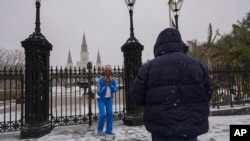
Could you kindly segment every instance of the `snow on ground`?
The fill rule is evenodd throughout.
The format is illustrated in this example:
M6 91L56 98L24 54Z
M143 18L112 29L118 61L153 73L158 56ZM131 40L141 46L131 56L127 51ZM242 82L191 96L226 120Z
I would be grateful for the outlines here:
M3 141L104 141L108 140L123 141L151 141L151 137L150 133L146 130L144 126L125 126L122 121L114 121L114 133L116 134L114 138L105 138L104 136L100 137L94 135L95 131L96 125L95 123L91 128L87 125L66 126L62 127L57 127L53 129L51 133L39 138L33 139L20 139L20 132L0 133L0 140ZM229 132L230 130L229 125L237 124L242 125L250 125L250 115L235 115L233 116L213 116L209 117L210 127L209 132L198 137L198 141L229 141Z

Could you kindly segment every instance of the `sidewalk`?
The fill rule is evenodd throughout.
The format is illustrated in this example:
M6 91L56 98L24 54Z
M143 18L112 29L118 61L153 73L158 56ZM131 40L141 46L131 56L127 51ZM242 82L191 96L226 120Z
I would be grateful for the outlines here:
M20 131L8 133L4 133L0 134L0 140L3 141L106 141L110 140L121 141L150 141L151 139L151 134L145 129L144 125L138 126L125 126L122 121L115 121L113 127L115 135L114 137L97 136L95 135L96 123L91 127L87 125L83 125L65 126L55 127L52 131L51 133L39 138L33 139L20 139Z
M51 133L39 138L33 139L20 139L20 131L14 132L4 133L0 133L0 140L3 141L112 141L151 141L151 134L146 130L144 126L125 126L122 121L114 121L114 133L116 134L114 138L105 138L105 136L100 137L94 134L96 126L97 125L93 124L92 128L87 125L62 126L54 128ZM250 115L236 115L234 116L210 116L209 121L210 127L208 133L202 135L198 137L198 141L229 141L229 138L230 124L250 125Z

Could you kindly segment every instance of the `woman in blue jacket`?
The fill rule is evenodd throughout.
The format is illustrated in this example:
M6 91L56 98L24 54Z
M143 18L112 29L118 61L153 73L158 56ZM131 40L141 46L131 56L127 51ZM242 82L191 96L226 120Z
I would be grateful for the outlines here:
M111 65L106 65L104 69L103 76L99 79L97 87L97 97L96 95L99 111L98 121L97 130L97 134L100 135L101 135L104 127L105 113L106 111L107 123L106 130L106 134L110 135L114 133L112 132L113 124L113 112L112 103L113 95L116 93L117 89L117 84L115 80L111 77L112 73L112 70Z

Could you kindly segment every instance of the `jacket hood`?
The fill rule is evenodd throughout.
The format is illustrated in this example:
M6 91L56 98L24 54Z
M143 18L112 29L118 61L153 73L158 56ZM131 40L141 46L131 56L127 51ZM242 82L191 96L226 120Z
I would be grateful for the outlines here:
M155 44L154 47L154 56L156 57L164 54L170 52L183 52L182 43L182 41L180 33L177 29L173 28L166 28L159 34Z

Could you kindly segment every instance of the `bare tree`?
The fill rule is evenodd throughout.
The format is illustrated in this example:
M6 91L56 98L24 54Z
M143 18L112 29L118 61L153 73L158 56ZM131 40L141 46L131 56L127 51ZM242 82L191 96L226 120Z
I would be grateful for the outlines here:
M0 48L0 69L3 69L5 67L7 69L11 67L23 67L25 62L25 56L23 51L17 49L13 50L9 50L4 48Z

